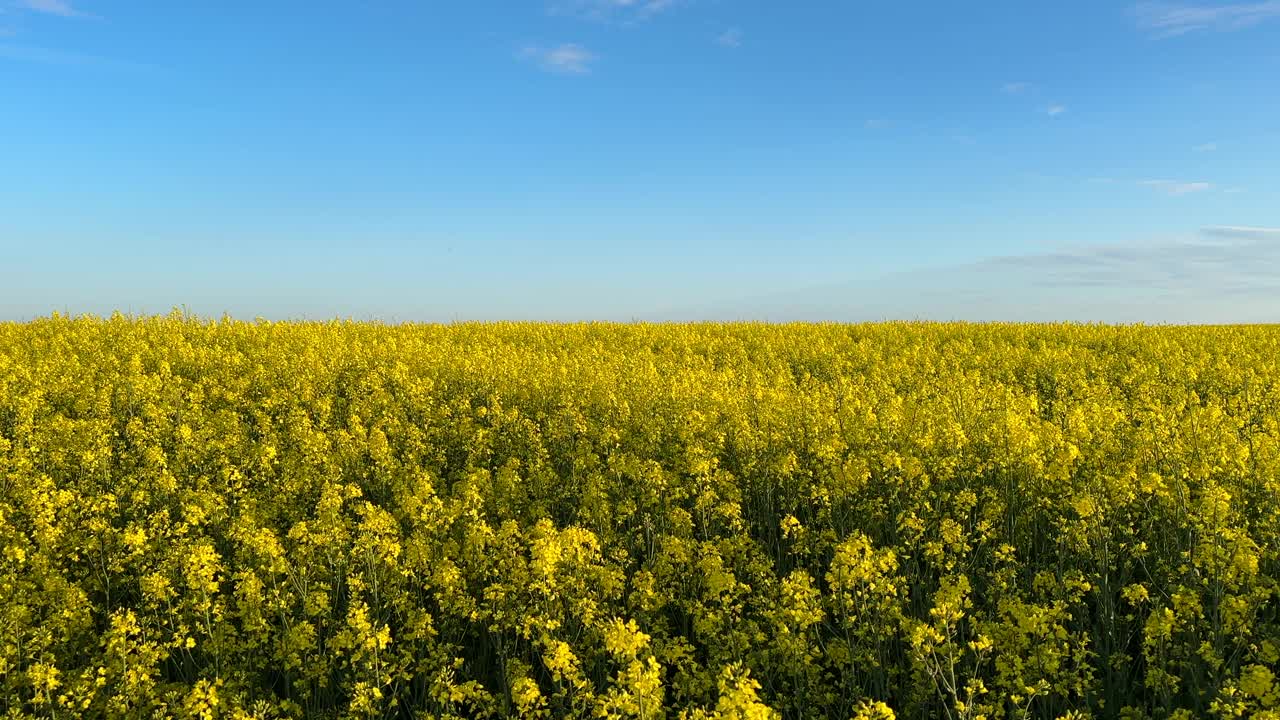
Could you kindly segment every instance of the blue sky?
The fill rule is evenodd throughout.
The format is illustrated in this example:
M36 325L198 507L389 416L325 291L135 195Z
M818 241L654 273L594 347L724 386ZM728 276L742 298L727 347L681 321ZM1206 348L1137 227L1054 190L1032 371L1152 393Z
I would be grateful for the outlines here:
M1280 0L1235 3L1019 2L952 3L755 2L731 0L529 0L163 3L121 0L0 0L0 318L27 318L55 311L162 313L178 305L204 315L446 321L464 319L1056 319L1164 322L1280 321Z

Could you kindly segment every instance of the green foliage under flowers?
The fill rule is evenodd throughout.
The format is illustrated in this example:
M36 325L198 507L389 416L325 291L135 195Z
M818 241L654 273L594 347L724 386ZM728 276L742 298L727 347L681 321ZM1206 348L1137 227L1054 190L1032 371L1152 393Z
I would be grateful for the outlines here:
M1280 718L1280 328L926 324L764 325L467 324L450 326L209 321L178 314L159 319L54 317L0 327L0 717L753 719Z

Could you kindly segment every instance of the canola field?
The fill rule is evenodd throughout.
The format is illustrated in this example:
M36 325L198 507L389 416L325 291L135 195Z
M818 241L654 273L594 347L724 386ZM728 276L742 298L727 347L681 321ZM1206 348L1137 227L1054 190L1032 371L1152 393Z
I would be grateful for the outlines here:
M213 321L178 314L157 318L52 318L0 325L0 718L538 718L751 719L1280 718L1280 327L1177 327L891 323L864 325L371 324Z

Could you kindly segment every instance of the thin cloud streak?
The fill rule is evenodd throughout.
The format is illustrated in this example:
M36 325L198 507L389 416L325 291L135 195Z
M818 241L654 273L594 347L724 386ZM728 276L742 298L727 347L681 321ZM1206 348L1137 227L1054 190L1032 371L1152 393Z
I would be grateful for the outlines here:
M0 59L38 64L76 68L149 73L162 72L164 68L154 65L93 55L27 45L0 43Z
M992 321L1062 321L1172 323L1280 322L1280 227L1212 226L1191 234L1148 242L1093 244L988 257L970 262L915 270L843 283L785 291L669 313L655 319L748 319L828 321L903 319Z
M743 30L736 28L730 28L717 37L717 43L724 47L733 48L737 48L741 46L744 38Z
M86 13L79 10L64 0L18 0L17 6L30 11L70 18L75 17L89 17Z
M1140 28L1158 37L1174 37L1200 31L1230 32L1245 29L1280 17L1280 0L1264 0L1259 2L1218 5L1159 2L1143 2L1133 8L1133 13Z
M1150 179L1139 181L1139 185L1153 188L1172 196L1177 196L1206 191L1212 189L1212 184L1207 182L1187 182L1164 179Z
M598 58L595 54L583 47L575 44L564 44L551 48L545 48L534 46L528 46L521 50L520 57L533 62L545 71L560 74L583 75L591 72L591 64Z
M1247 239L1259 241L1280 241L1280 228L1240 226L1211 226L1203 229L1202 233L1211 237L1237 239Z
M1177 295L1251 295L1272 300L1271 307L1276 310L1280 292L1280 229L1230 226L1214 226L1201 229L1195 236L1144 244L1098 244L1042 253L996 257L977 263L973 268L983 273L1011 270L1026 273L1037 283L1066 288L1109 288L1118 292L1155 291Z
M635 22L649 19L680 4L683 0L554 0L548 8L552 14L572 16L601 21L609 21L620 20L626 22Z

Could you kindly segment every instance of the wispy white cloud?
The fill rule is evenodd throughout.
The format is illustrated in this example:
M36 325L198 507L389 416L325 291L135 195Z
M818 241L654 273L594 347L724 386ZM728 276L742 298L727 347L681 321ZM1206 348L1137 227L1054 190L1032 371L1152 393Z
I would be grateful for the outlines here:
M883 118L870 118L864 121L864 128L871 130L875 130L884 129L890 126L891 122Z
M535 46L528 46L522 49L520 53L521 57L534 63L545 71L564 74L586 74L590 72L592 63L597 59L596 55L582 46L574 44L563 44L555 47L547 48Z
M734 27L726 30L717 37L717 43L722 46L732 48L736 48L741 46L744 39L744 33L740 28Z
M1213 184L1206 182L1188 182L1164 179L1149 179L1139 181L1139 185L1150 187L1172 196L1178 196L1210 190Z
M0 43L0 59L30 63L86 69L106 70L116 72L143 73L149 74L165 72L164 68L144 63L42 47L9 43Z
M648 19L680 4L684 0L552 0L549 9L553 14L569 15L599 20L639 21Z
M638 11L645 14L655 14L671 8L677 5L682 0L603 0L612 4L635 8Z
M81 11L65 0L17 0L17 6L26 10L65 17L84 17L88 15Z
M1213 237L1237 240L1272 241L1280 241L1280 228L1245 226L1212 226L1202 229L1203 234Z
M1267 299L1270 313L1275 314L1280 307L1275 301L1280 285L1280 229L1263 227L1216 226L1204 228L1194 235L1146 243L1126 243L1083 245L1063 250L995 258L981 262L977 269L988 272L1014 271L1038 278L1037 283L1069 290L1094 289L1100 292L1139 296L1161 295L1173 301L1212 298L1222 302L1223 311L1240 313L1250 298ZM1189 312L1193 309L1186 305L1181 312Z
M1166 237L1111 243L1078 243L1055 248L1029 248L961 263L780 292L677 313L659 319L744 319L849 321L895 319L1182 323L1275 322L1280 320L1280 228L1222 226Z
M1263 1L1225 4L1188 4L1157 1L1153 2L1143 2L1134 7L1133 13L1140 28L1160 37L1172 37L1198 31L1234 31L1254 26L1269 20L1280 18L1280 0L1261 0Z
M1207 152L1213 152L1217 150L1218 146L1216 142L1209 142L1193 147L1193 151L1202 153Z
M1049 105L1045 110L1046 114L1052 117L1060 115L1066 112L1068 108L1064 105L1058 104Z
M1008 82L1001 87L1001 91L1007 94L1020 94L1032 89L1032 84L1024 81L1016 81L1014 82Z

